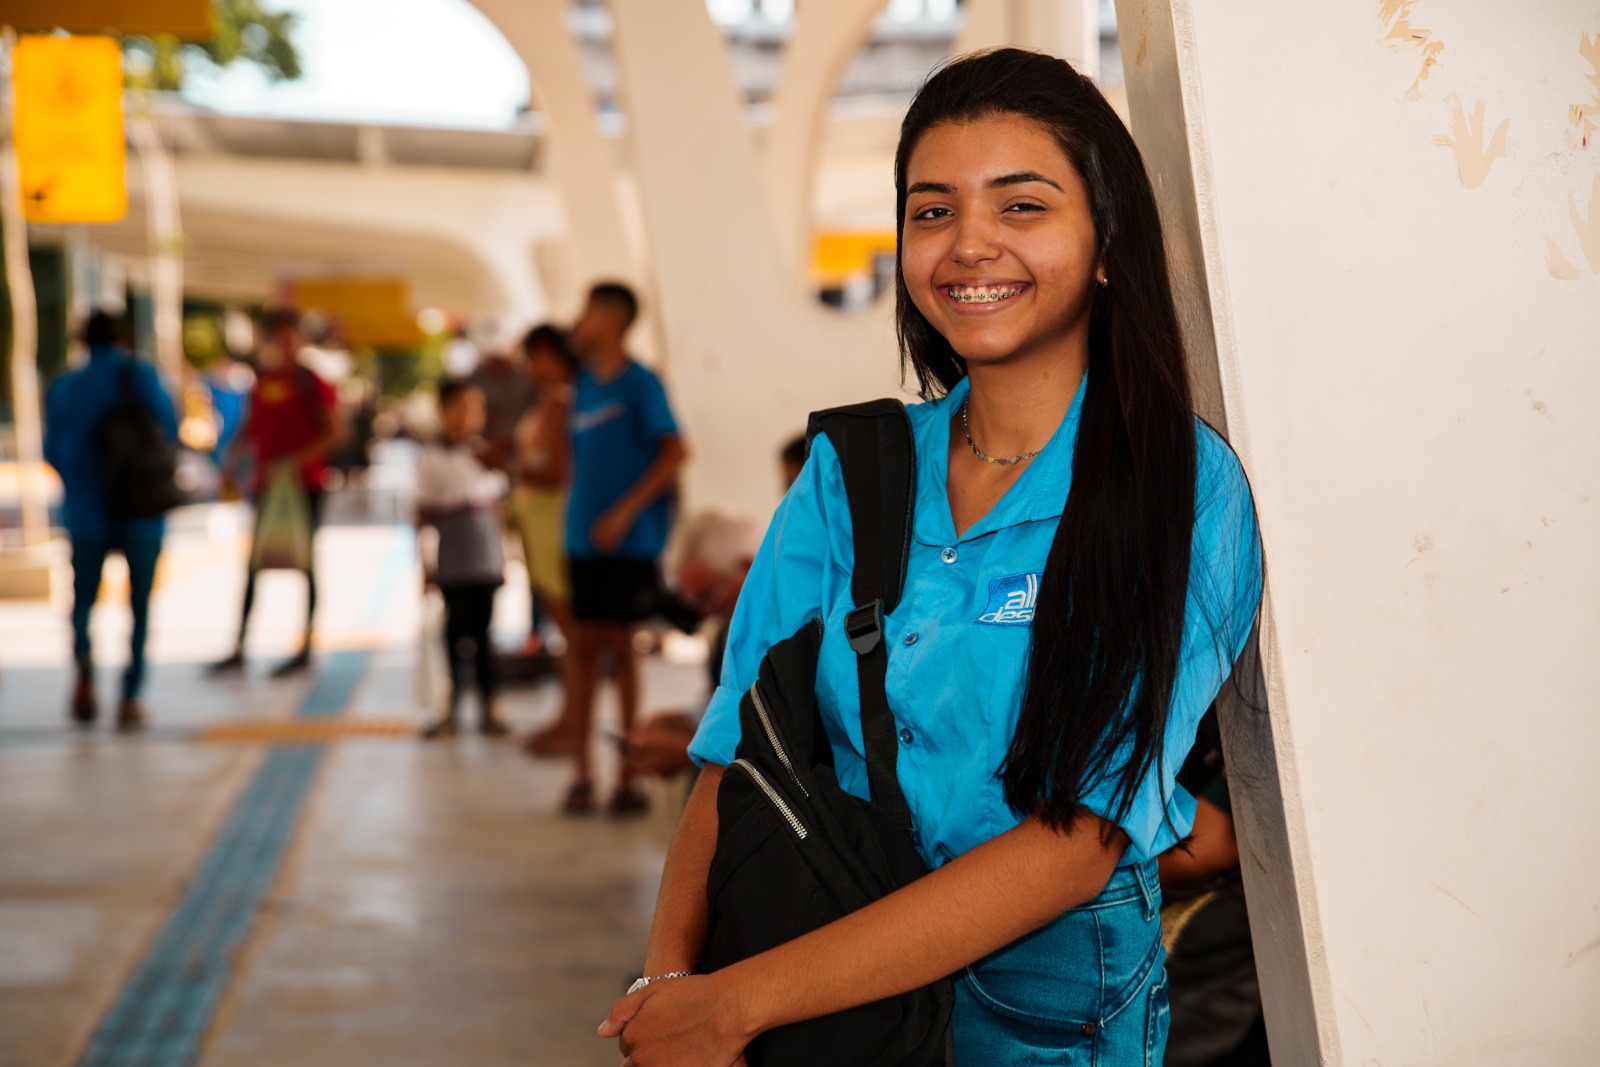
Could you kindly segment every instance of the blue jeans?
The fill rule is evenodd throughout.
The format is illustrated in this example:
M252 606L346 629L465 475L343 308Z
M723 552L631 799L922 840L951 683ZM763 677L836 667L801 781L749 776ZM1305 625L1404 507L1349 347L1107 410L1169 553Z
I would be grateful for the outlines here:
M1164 1056L1169 1014L1159 914L1160 894L1155 862L1119 868L1098 897L972 965L957 976L953 1028L958 1067L1021 1067L1025 1065L1059 1065L1063 1067L1160 1067Z
M92 670L90 615L99 593L105 559L112 550L121 551L126 561L129 573L130 601L133 619L129 663L123 678L122 695L124 699L135 699L142 690L145 672L145 647L148 630L149 604L162 543L161 537L115 536L109 540L73 538L72 545L74 600L72 614L74 653L80 677L88 677Z

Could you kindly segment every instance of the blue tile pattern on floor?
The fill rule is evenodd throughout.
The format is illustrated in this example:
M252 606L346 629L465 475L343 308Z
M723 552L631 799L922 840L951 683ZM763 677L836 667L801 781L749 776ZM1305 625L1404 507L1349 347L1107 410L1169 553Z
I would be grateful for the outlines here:
M79 1067L185 1067L196 1060L199 1042L231 974L235 960L264 896L269 891L323 750L319 745L271 750L237 802L187 890L90 1043ZM365 660L365 652L340 655Z
M314 745L271 749L240 796L187 889L90 1042L78 1067L189 1067L198 1057L199 1045L262 902L271 887L325 748ZM338 715L347 707L372 654L364 649L327 655L297 712L301 718ZM410 540L398 534L366 609L367 622L377 617L396 582L389 579L411 563Z

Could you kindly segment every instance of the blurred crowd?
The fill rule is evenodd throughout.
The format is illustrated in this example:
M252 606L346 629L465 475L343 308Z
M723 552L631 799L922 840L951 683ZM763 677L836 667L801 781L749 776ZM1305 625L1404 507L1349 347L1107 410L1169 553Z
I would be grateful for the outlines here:
M262 570L289 570L304 575L306 612L297 650L269 669L271 677L288 677L313 668L318 595L316 540L333 493L355 498L367 489L372 455L381 443L407 439L415 460L410 490L428 600L448 666L449 688L421 737L435 741L457 736L470 710L481 733L498 738L510 732L499 707L503 677L551 679L560 689L558 718L521 742L530 757L568 761L574 770L561 810L636 815L649 809L635 776L683 771L695 710L676 710L641 721L641 652L659 648L664 626L705 635L714 679L721 637L754 548L750 524L713 512L680 517L678 481L689 454L667 391L655 373L629 355L628 336L639 314L639 298L622 283L594 285L579 315L569 324L544 323L528 329L514 346L478 348L460 328L440 354L440 375L407 395L382 399L327 327L288 307L266 307L255 321L256 344L247 359L221 358L179 391L132 351L127 321L108 311L95 311L80 333L88 358L51 384L46 402L46 456L63 482L61 521L72 547L75 678L69 700L70 719L87 728L99 718L89 620L107 555L120 552L128 562L134 627L114 722L123 730L139 729L149 717L143 699L149 607L169 509L193 499L243 499L253 515L240 609L231 652L206 669L214 677L245 672L247 639ZM492 625L497 594L518 555L532 607L524 635L511 648L496 647ZM595 697L605 683L616 687L622 730L595 741ZM804 441L795 440L783 456L791 480L804 458ZM596 752L618 754L616 774L596 774ZM196 387L204 392L204 426L190 412ZM595 795L600 776L616 782L608 797Z

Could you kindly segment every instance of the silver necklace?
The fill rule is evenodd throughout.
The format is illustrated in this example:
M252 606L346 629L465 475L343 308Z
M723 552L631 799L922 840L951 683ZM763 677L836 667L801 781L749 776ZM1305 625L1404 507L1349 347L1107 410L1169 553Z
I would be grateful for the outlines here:
M970 397L964 400L961 413L966 442L974 455L985 462L1004 466L1011 465L1036 457L1044 448L1027 452L1007 458L991 457L980 450L974 443L971 436L968 415Z

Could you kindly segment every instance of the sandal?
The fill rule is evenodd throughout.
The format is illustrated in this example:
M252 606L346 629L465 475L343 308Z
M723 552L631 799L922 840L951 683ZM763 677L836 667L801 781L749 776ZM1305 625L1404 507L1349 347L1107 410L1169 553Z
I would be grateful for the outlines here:
M650 811L650 801L646 795L631 787L620 787L612 794L607 807L608 814L615 818L641 817Z
M529 736L523 743L522 748L526 754L535 758L555 758L568 757L578 752L582 748L584 737L569 728L564 728L559 723Z
M577 781L570 787L563 802L561 810L562 814L568 816L581 816L591 814L595 811L594 783L587 781Z

